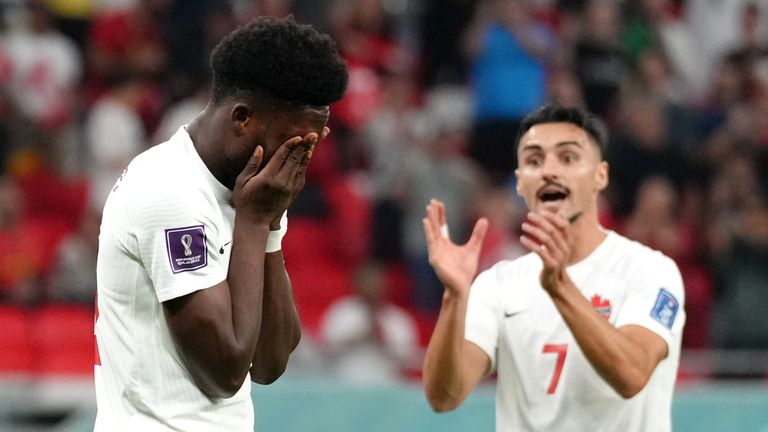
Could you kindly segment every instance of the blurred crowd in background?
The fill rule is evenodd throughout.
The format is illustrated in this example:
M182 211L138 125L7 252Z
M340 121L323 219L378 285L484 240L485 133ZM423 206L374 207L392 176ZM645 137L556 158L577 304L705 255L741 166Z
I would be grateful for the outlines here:
M519 121L548 100L583 107L600 116L610 128L610 184L601 206L602 225L664 252L678 263L685 283L687 316L683 348L768 349L768 1L726 0L229 0L3 0L0 36L0 302L25 310L63 303L92 308L96 289L95 269L101 208L116 179L134 155L166 139L205 107L209 92L208 56L213 46L232 29L258 15L288 16L332 34L349 66L350 82L345 98L331 108L331 136L316 150L306 187L289 212L289 230L283 246L305 332L296 362L352 379L387 380L419 372L419 352L428 339L443 292L428 263L421 221L429 198L445 201L452 239L463 242L478 216L489 217L490 227L481 257L481 268L525 253L517 238L526 207L515 194L515 143Z

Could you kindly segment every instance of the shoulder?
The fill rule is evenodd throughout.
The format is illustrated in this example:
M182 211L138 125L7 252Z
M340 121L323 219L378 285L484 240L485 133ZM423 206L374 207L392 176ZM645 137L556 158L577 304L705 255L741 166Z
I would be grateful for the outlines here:
M179 144L170 141L155 146L138 155L128 166L121 179L117 184L110 198L120 203L124 211L132 214L141 221L154 216L160 217L164 214L195 212L203 207L211 200L207 199L205 184Z
M197 183L201 180L199 170L195 167L188 148L188 135L183 131L179 131L166 141L151 147L140 154L131 162L128 168L140 173L140 177L135 179L151 186L155 185L163 192L167 187L181 193L186 189L182 186Z
M630 292L636 290L642 291L649 290L656 292L660 286L680 299L684 298L684 288L681 274L675 261L661 252L647 246L614 233L616 237L616 244L612 256L617 266L631 284Z
M147 196L167 193L175 177L182 173L184 162L179 147L170 142L166 142L149 148L135 157L127 167L122 187L134 186L142 189Z
M615 232L612 232L608 235L613 237L615 253L612 255L618 258L627 260L627 264L634 268L656 271L665 270L678 272L677 264L669 257L663 253L639 242L627 238Z

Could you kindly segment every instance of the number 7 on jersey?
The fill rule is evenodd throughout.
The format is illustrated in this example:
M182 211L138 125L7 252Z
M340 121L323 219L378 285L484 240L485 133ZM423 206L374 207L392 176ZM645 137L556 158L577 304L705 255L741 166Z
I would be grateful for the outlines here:
M552 353L557 354L555 367L549 387L546 394L551 394L555 393L565 361L567 352L568 344L545 344L543 348L543 353L548 354Z

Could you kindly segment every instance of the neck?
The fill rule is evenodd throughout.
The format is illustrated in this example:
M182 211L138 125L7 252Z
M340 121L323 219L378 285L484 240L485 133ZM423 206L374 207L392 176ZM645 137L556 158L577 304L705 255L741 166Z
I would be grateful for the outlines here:
M221 123L216 121L216 116L220 114L209 104L206 109L191 121L186 129L189 134L195 148L201 159L208 169L219 182L231 189L234 187L234 183L227 178L226 171L223 166L226 162L222 155L226 153L221 138L224 134L216 128L216 125Z
M570 231L570 240L572 247L572 252L568 264L570 265L578 263L590 255L602 242L606 238L607 234L599 224L597 216L597 209L591 211L586 213L571 224Z

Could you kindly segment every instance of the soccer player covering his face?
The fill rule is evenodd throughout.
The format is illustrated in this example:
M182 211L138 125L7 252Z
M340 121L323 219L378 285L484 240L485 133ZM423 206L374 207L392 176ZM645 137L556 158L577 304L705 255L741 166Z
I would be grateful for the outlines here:
M601 227L598 221L598 195L608 184L608 165L601 157L605 134L597 120L578 109L549 105L529 115L523 122L518 143L517 189L530 210L522 226L521 243L532 252L513 261L501 261L475 278L480 247L487 228L487 220L479 219L467 244L453 244L446 232L443 203L430 201L424 221L430 262L445 287L440 315L428 347L423 369L426 396L435 411L448 411L458 407L483 377L497 370L496 431L669 431L671 402L678 364L684 316L682 279L675 263L668 257Z
M98 287L95 380L98 410L95 431L252 431L255 423L249 383L270 384L284 372L289 355L299 343L300 327L279 243L287 225L286 211L304 185L306 170L316 145L328 135L329 104L340 99L347 85L347 68L329 37L288 19L259 18L227 35L212 52L213 92L206 109L171 138L136 157L116 183L106 203L101 226L97 270Z

